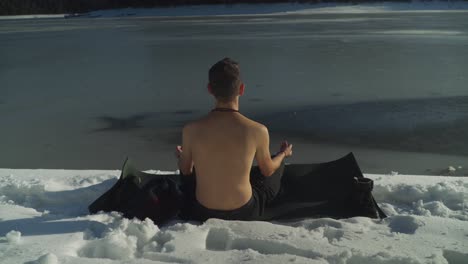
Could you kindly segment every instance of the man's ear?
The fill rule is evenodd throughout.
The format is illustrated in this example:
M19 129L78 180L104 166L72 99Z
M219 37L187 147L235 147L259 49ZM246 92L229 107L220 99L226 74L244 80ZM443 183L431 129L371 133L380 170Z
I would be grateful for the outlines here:
M209 82L207 85L208 92L211 94L213 94L211 85Z
M242 96L244 94L245 90L245 85L246 84L242 83L239 88L239 95Z

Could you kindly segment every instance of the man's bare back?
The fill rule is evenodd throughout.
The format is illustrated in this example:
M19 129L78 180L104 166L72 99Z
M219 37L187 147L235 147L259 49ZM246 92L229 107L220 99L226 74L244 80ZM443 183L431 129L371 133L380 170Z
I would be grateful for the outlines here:
M196 164L197 178L196 199L209 209L229 210L238 208L248 202L251 197L252 193L249 179L250 171L257 148L256 139L260 133L261 125L245 117L239 113L233 112L213 112L204 118L190 124L184 129L184 133L188 133L187 138L191 148L194 163Z
M235 97L230 100L216 100L216 108L206 116L185 126L182 134L182 147L178 146L177 153L179 160L179 168L184 175L191 174L194 166L196 170L196 198L200 204L209 209L222 210L232 210L242 207L252 198L252 187L250 183L250 171L255 158L263 175L267 177L273 174L279 167L283 159L292 154L292 146L285 142L281 145L280 153L271 159L269 148L269 137L267 128L263 125L247 118L238 112L239 102L239 97L244 91L244 85L241 83ZM208 88L211 94L217 96L209 84Z

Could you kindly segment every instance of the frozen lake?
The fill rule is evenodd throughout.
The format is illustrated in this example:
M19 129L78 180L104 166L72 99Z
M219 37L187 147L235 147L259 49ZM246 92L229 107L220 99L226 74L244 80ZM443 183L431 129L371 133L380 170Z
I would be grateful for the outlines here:
M205 89L208 69L216 61L227 56L239 61L247 90L241 101L241 113L270 125L273 152L282 138L288 138L295 146L295 155L289 162L313 162L334 159L350 151L355 152L364 171L370 173L386 173L393 171L416 174L439 174L450 165L458 168L456 174L468 174L468 91L468 12L429 12L417 13L271 15L226 17L142 18L63 19L0 21L0 167L18 168L117 169L128 154L142 167L172 170L176 168L173 151L180 138L179 129L187 121L205 114L213 105Z

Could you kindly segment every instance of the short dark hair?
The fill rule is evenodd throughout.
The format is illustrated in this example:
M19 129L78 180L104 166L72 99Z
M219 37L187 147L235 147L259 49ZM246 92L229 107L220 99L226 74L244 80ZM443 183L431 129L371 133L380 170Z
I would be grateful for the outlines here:
M210 68L209 73L209 81L213 95L219 100L224 101L229 101L235 98L239 91L239 88L241 84L239 64L233 60L229 58L224 58L216 63Z

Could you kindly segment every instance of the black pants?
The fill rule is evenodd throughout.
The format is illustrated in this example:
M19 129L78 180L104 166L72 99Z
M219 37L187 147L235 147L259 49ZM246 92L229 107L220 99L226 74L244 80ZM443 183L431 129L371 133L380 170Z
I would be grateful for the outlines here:
M228 220L253 220L260 219L264 212L265 206L272 202L275 198L279 191L281 186L281 181L284 170L284 162L282 162L280 167L275 171L273 175L266 177L262 175L258 167L253 167L250 174L250 180L252 187L252 197L247 203L238 209L230 210L218 210L206 208L195 199L191 209L191 218L196 220L203 221L207 220L209 218L216 218Z

